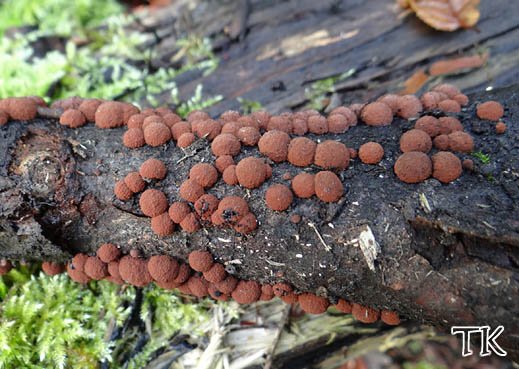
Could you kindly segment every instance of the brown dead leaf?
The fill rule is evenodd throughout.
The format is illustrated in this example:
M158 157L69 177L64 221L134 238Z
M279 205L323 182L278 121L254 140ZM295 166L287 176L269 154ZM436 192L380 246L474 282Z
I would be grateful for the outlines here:
M478 7L481 0L406 0L412 9L421 20L430 26L438 30L447 31L454 31L460 28L468 28L474 26L479 19L480 13Z
M426 83L429 77L423 69L418 69L412 76L407 79L404 83L405 88L399 94L405 95L410 94L414 94L420 90L422 86Z
M453 59L441 60L433 63L429 69L429 75L435 76L455 73L469 69L479 68L487 62L489 54L485 53L486 54L467 56Z

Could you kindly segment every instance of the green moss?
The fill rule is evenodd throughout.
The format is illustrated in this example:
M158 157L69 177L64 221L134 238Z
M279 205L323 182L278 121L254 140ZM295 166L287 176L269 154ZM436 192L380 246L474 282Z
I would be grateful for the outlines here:
M315 81L307 88L305 88L305 95L308 101L306 107L310 109L321 110L327 105L326 100L331 93L335 92L335 84L339 82L347 79L355 74L356 70L353 68L339 75Z
M489 155L482 152L483 151L473 152L472 156L480 160L483 164L487 164L490 163L491 159Z
M419 361L421 362L413 363L408 363L410 362L403 363L403 368L406 369L448 369L443 365L437 364L426 362L428 361Z

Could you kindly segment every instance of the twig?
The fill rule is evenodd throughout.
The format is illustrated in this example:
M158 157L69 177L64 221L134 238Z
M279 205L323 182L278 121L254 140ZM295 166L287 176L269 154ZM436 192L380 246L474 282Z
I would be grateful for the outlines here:
M273 364L274 354L276 348L279 342L281 335L286 324L288 320L291 308L291 304L285 304L282 316L279 322L278 326L278 330L270 346L266 352L266 356L264 365L262 369L271 369Z
M327 251L331 251L331 247L327 245L325 241L319 232L317 228L313 223L309 222L308 225L309 226L314 230L322 244L323 244L326 250Z

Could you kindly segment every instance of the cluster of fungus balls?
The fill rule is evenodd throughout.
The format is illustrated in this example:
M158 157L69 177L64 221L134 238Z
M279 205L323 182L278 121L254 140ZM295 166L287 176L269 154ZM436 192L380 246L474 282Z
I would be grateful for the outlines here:
M396 312L384 309L380 310L347 301L341 298L330 303L329 299L312 293L295 291L290 284L283 282L262 284L251 280L240 280L227 272L224 265L215 261L210 252L203 250L192 251L188 256L188 263L183 263L168 255L154 255L148 258L142 256L138 250L130 250L129 254L124 254L115 244L105 243L100 246L94 255L78 253L65 265L46 261L42 263L42 270L48 275L52 276L65 272L76 282L86 284L93 280L104 280L120 285L127 284L137 287L144 287L152 283L163 289L172 290L176 289L182 293L200 298L209 297L220 302L232 299L241 304L249 304L259 301L269 301L276 297L289 304L299 304L303 311L310 314L323 314L331 305L340 312L353 315L358 321L365 323L373 323L380 320L389 325L399 325L400 319ZM0 276L8 272L13 267L9 261L2 260L0 264Z

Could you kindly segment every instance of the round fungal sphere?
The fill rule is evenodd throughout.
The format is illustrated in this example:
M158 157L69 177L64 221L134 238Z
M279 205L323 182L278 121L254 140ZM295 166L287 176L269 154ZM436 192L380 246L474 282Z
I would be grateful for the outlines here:
M205 194L200 197L194 204L195 211L201 219L206 220L210 220L212 215L216 210L220 201L212 194Z
M137 193L143 191L145 187L145 183L141 176L138 172L129 172L124 179L124 181L127 186L133 193Z
M398 313L397 313L393 311L386 310L382 310L380 315L380 319L386 324L388 325L395 326L400 324L400 319Z
M282 131L287 133L291 133L292 129L292 127L291 122L289 118L285 116L272 116L269 121L267 127L267 131L278 130L278 131Z
M460 177L462 173L462 165L461 161L457 156L450 152L440 151L432 156L433 171L432 176L438 180L443 183L448 183L453 181Z
M255 157L248 157L243 159L236 165L235 172L238 183L242 186L251 189L259 187L265 181L266 177L266 167L264 162L262 159Z
M446 95L450 98L451 98L461 93L461 91L455 86L451 84L441 84L434 87L433 90L434 91L442 93Z
M304 167L311 165L313 163L317 145L314 141L305 137L299 137L291 140L288 149L288 161L295 166Z
M183 148L189 147L196 139L195 135L193 133L189 132L185 133L184 133L178 138L177 143L178 147Z
M227 274L223 265L218 263L214 263L210 269L203 273L204 278L209 282L212 283L217 283L222 281L226 278Z
M225 294L231 294L232 292L236 287L238 283L238 280L234 277L230 275L229 275L223 280L215 284L216 288L221 292Z
M168 203L167 199L165 195L162 191L154 189L148 189L142 193L140 198L139 203L141 210L146 216L150 217L154 217L159 215L167 211L168 207Z
M440 117L439 120L440 134L449 134L456 131L463 131L463 127L461 123L457 118L451 117Z
M72 258L71 265L72 269L77 270L83 272L84 270L84 266L88 257L88 255L82 253L78 253Z
M201 186L205 188L210 188L215 184L218 179L218 174L217 170L213 165L206 163L196 163L190 170L189 174L189 178L197 182Z
M368 142L360 146L358 153L358 155L361 161L366 164L378 164L382 159L384 155L384 150L382 146L378 143L374 142Z
M400 148L402 152L420 151L426 153L430 151L432 147L432 141L429 135L425 132L421 130L415 129L411 129L403 134L400 139Z
M343 133L347 131L349 127L348 119L343 115L341 114L336 113L328 116L327 121L329 132L338 134Z
M184 121L181 121L176 123L170 128L171 130L172 136L174 140L179 140L179 139L183 134L187 133L191 133L191 127L189 123Z
M151 227L154 233L162 237L167 236L173 233L175 226L173 222L170 218L167 212L162 213L162 214L155 216L151 218Z
M219 119L223 122L235 121L241 117L241 114L237 111L232 110L228 110L221 114Z
M109 243L105 243L100 246L97 251L96 254L102 262L107 263L109 263L115 260L119 259L120 255L121 257L121 252L117 246L113 244Z
M161 180L165 178L167 173L167 169L165 165L160 159L150 158L143 163L139 169L139 173L143 178L150 179L154 179Z
M357 118L360 118L361 116L362 108L363 110L366 105L367 104L356 103L349 105L349 107L348 108L355 114Z
M142 129L144 120L147 117L143 114L134 114L136 115L132 115L128 120L127 125L128 129L135 128L137 128Z
M129 256L125 256L120 259L119 264L119 272L122 279L133 286L142 287L152 282L152 278L148 270L147 263L146 259L136 258Z
M179 268L178 274L176 278L174 280L175 283L180 284L184 283L188 280L190 276L192 271L188 264L181 264Z
M179 265L177 261L173 258L167 255L154 255L149 258L147 265L148 271L151 276L155 281L164 283L173 281L177 276L179 272Z
M387 105L391 108L393 114L397 113L399 109L399 102L400 96L395 94L386 94L377 99L377 102L379 102L383 103Z
M275 184L270 186L267 190L265 194L266 205L271 209L277 211L283 211L287 209L291 204L293 200L293 196L291 190L287 186L280 184Z
M308 116L307 123L309 132L315 134L319 135L327 133L329 131L328 124L326 118L321 115L313 115L309 117Z
M168 214L170 218L173 222L178 224L182 222L182 221L191 211L191 210L188 204L184 202L173 202L169 208L168 213Z
M52 276L63 273L65 271L65 267L63 264L46 261L45 260L42 264L42 269L44 273L50 276ZM2 268L0 265L0 269ZM0 275L2 274L0 271Z
M118 102L111 101L109 102L104 102L98 106L94 116L96 127L103 129L114 128L119 127L124 125L124 113L122 104Z
M339 299L338 303L335 305L334 306L335 308L341 312L346 314L350 314L352 311L352 304L349 302L343 299Z
M461 111L461 107L459 103L456 101L451 99L447 99L438 103L438 108L442 111L448 113L458 113Z
M393 114L391 108L385 104L380 102L375 102L365 105L361 112L361 117L364 122L368 125L373 126L383 126L390 125L393 118Z
M30 120L35 118L37 114L37 103L33 100L29 98L21 97L14 97L8 99L7 112L13 120Z
M97 109L103 102L102 100L93 98L89 98L91 99L84 99L79 106L78 109L84 116L88 122L94 122L95 120L95 113Z
M187 283L190 291L193 296L200 298L207 296L208 292L208 285L209 285L202 277L195 275L190 277Z
M206 272L210 270L214 263L212 255L207 251L200 250L196 250L191 252L188 257L189 264L192 269L198 272Z
M239 220L234 226L234 230L238 232L243 234L247 234L253 231L257 228L257 220L255 215L251 213L248 213Z
M181 117L174 113L171 112L163 115L162 116L164 122L167 126L171 128L172 127L177 123L182 121Z
M314 314L320 314L325 313L329 305L329 301L326 298L320 297L310 293L303 293L298 296L298 301L303 311L307 313Z
M222 126L217 121L210 119L199 122L196 126L196 132L199 137L204 137L211 141L212 140L217 136L220 134Z
M441 101L439 93L434 91L432 92L427 92L422 95L420 99L424 109L429 110L433 110L437 108L438 107L438 103Z
M72 268L71 264L70 264L68 265L67 266L67 273L72 280L78 283L85 284L87 284L90 280L90 278L82 271L75 269Z
M283 302L287 304L296 304L298 301L298 296L296 293L292 292L284 296L280 297Z
M462 167L467 170L469 171L473 171L474 169L474 164L473 160L469 159L464 159L462 162Z
M211 284L208 287L208 291L209 295L212 298L218 301L228 301L230 297L229 295L225 294L224 294L215 287L215 285Z
M425 132L431 137L436 137L440 132L440 125L439 121L436 117L430 116L423 116L417 120L415 124L414 129L421 130Z
M363 306L359 304L353 303L352 310L352 314L355 318L361 322L366 323L373 323L377 321L379 319L380 313L376 310L369 307Z
M108 267L107 267L109 275L118 278L122 278L120 277L119 266L119 261L113 261L108 263Z
M504 108L499 102L495 101L488 101L483 103L482 103L477 106L477 114L480 119L495 121L499 121L504 114Z
M152 123L144 128L144 137L146 144L153 147L157 147L162 145L168 142L171 138L171 132L169 128L165 124L159 123Z
M434 146L439 150L448 150L449 148L449 139L448 135L444 134L443 134L436 136L433 141Z
M164 121L164 120L161 116L157 115L151 115L146 117L145 117L143 121L142 128L144 129L148 126L153 123L158 123L165 124Z
M108 276L107 264L102 261L97 257L88 257L85 263L84 270L85 274L89 277L95 280L100 280Z
M183 199L189 202L193 203L204 194L204 189L199 183L192 179L189 179L184 181L181 185L179 189L179 196Z
M452 99L459 103L460 105L461 106L466 106L469 102L469 100L467 96L463 94L457 94L459 95L455 95Z
M422 104L416 96L412 95L399 96L397 102L397 114L404 119L409 119L417 116L421 113L423 109Z
M225 169L222 175L222 178L226 184L230 185L234 185L238 184L238 179L236 173L236 165L231 165Z
M132 148L138 148L144 146L146 142L145 143L144 133L142 129L138 128L129 128L123 135L123 143L125 147Z
M327 169L335 169L342 170L346 169L349 165L350 156L348 148L343 144L339 142L331 140L327 140L317 145L315 153L314 164L322 168Z
M400 180L406 183L418 183L423 181L430 177L432 173L432 163L429 157L424 152L406 152L398 158L394 166L395 173Z
M1 109L0 110L0 127L8 123L9 117L8 113Z
M239 281L236 287L232 292L231 295L234 300L240 304L249 304L258 301L261 294L261 287L259 283L254 281L247 281L241 280L243 281Z
M292 133L295 135L301 136L305 135L308 131L308 127L307 123L306 118L294 118L292 121Z
M287 296L292 293L293 289L292 286L286 283L277 283L272 286L273 292L275 296L280 297Z
M197 231L201 228L201 226L196 214L193 212L188 213L184 218L179 224L182 229L183 230L189 233L193 233Z
M258 124L258 128L264 130L266 130L269 121L271 116L268 112L264 111L256 111L252 113L251 114L251 118L255 120Z
M194 110L188 114L187 119L189 122L198 121L209 119L210 119L210 117L208 113L198 110Z
M293 178L291 183L292 189L295 195L300 198L308 198L312 197L315 193L314 175L312 174L303 172L297 175Z
M222 128L221 133L231 134L237 137L239 129L245 127L241 123L233 121L234 122L227 122Z
M114 187L114 193L117 198L122 201L127 201L133 196L133 192L129 189L124 180L120 180L118 181L117 181Z
M71 128L77 128L82 126L86 124L86 119L82 112L78 110L74 109L67 109L60 117L60 124L67 126Z
M218 157L215 161L215 166L220 173L223 173L226 168L230 166L235 164L233 157L229 155L225 155Z
M237 136L243 145L248 146L255 146L258 142L261 136L261 135L258 129L253 127L247 126L248 127L243 127L238 130L237 135Z
M234 224L240 220L244 216L249 213L249 207L247 203L243 198L236 196L228 196L223 198L220 202L218 207L217 212L222 218L223 222L227 223Z
M495 127L495 130L497 134L501 134L505 133L507 128L506 124L500 121L500 122L497 123Z
M339 200L342 196L344 191L342 183L339 178L336 174L330 171L321 171L315 175L314 182L316 196L323 202L335 202Z
M273 290L271 285L267 284L265 284L261 286L261 294L259 300L262 301L270 301L274 296Z
M341 106L334 109L330 112L330 116L334 115L339 114L343 116L347 119L347 122L349 127L357 125L357 115L353 110L349 108L344 106ZM329 128L330 132L335 133L341 133L339 132L333 132L332 130L332 126L330 126L330 122L328 122L329 124Z
M288 148L290 143L290 139L289 135L285 132L274 130L265 133L260 139L258 143L258 147L260 152L264 155L268 157L273 161L277 163L281 162L286 160L288 155Z
M460 152L469 153L473 151L474 147L474 143L473 139L471 135L465 132L460 131L456 131L448 135L449 143L449 149L455 152Z
M139 108L138 108L132 104L128 103L119 103L122 105L123 115L123 123L126 124L131 116L136 114L140 113L140 112Z
M216 137L213 141L211 145L211 149L214 155L218 157L224 155L236 156L240 152L241 148L241 144L238 138L232 134L226 133L222 133Z

